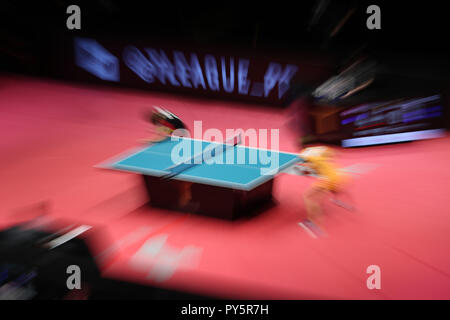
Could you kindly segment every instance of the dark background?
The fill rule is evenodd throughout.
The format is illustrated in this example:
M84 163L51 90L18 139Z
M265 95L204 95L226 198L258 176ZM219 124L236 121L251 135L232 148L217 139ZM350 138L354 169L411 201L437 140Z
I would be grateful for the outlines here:
M15 72L48 76L52 76L50 48L62 38L70 38L75 35L86 35L107 38L148 40L188 46L210 47L252 51L277 57L277 53L325 55L337 71L357 55L369 55L382 63L384 75L394 83L400 83L441 87L447 85L450 72L448 43L448 13L444 2L378 1L346 1L318 0L275 2L213 2L193 4L187 2L147 1L143 2L103 0L75 1L23 1L3 0L0 7L0 71ZM81 30L67 30L66 25L66 7L75 3L81 7ZM372 3L381 7L381 30L367 30L366 25L366 7ZM342 21L346 21L336 33L332 33Z

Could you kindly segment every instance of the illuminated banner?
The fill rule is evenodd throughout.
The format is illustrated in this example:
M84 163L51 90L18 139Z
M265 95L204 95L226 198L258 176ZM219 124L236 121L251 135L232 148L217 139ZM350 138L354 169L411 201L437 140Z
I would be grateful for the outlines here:
M78 37L73 39L73 68L66 73L78 80L95 80L142 88L198 94L204 96L225 98L230 97L239 99L281 104L295 78L302 78L303 82L319 76L324 72L325 68L314 63L301 68L298 63L273 61L265 57L250 56L237 53L232 55L196 49L186 49L182 50L152 45L140 45L128 44L124 45L87 38Z
M440 94L425 97L404 99L388 102L367 104L346 110L340 114L341 127L343 131L348 137L341 142L344 147L363 146L434 138L442 136L444 132L443 108Z
M76 38L74 47L75 51L75 59L77 66L78 66L91 74L103 80L113 81L117 82L120 81L119 63L119 59L110 53L96 41L91 39L80 39Z

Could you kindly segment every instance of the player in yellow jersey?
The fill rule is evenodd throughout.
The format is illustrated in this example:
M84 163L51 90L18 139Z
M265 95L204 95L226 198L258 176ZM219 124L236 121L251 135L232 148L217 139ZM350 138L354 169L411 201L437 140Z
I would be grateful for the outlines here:
M304 162L301 165L307 173L314 174L318 179L304 195L304 201L307 212L307 218L304 222L300 223L301 226L305 226L316 231L320 231L318 227L318 221L322 214L321 202L326 195L331 193L335 194L341 191L343 183L346 181L346 176L335 166L334 161L335 152L331 148L322 146L312 147L303 149L299 155ZM340 205L337 200L334 201L339 205Z

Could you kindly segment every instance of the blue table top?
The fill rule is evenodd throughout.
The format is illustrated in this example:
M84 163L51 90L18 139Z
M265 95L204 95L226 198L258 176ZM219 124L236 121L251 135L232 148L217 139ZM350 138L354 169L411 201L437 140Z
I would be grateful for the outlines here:
M240 145L228 147L223 153L216 150L222 150L224 144L185 138L176 138L163 141L144 148L116 159L105 166L110 169L126 171L159 177L170 173L170 168L184 162L192 163L192 158L197 155L209 155L214 148L217 156L209 158L196 158L195 164L173 177L173 179L245 190L250 190L271 179L282 170L294 164L300 160L297 154L246 147Z

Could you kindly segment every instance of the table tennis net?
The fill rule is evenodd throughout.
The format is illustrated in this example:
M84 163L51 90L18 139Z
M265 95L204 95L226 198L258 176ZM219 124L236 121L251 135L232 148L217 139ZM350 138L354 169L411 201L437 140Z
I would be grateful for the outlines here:
M164 170L170 172L162 177L164 179L169 179L174 177L180 174L186 170L220 155L226 152L227 149L233 148L237 145L241 143L241 135L239 134L227 140L223 143L219 144L216 142L211 142L211 145L206 148L200 153L180 163L174 165ZM212 145L216 143L218 145Z

